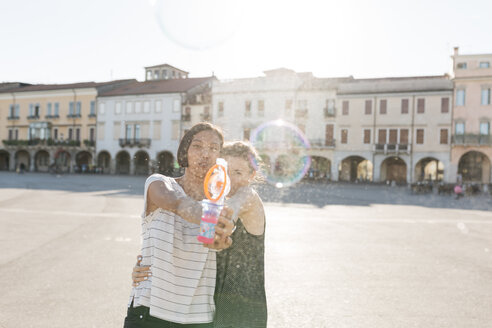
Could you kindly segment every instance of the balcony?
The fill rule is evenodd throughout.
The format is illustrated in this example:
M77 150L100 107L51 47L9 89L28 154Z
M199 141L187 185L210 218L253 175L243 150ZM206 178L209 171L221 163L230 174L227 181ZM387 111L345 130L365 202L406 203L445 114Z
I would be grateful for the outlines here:
M95 147L95 141L93 140L87 140L87 139L83 141L84 145L87 147Z
M95 118L96 116L96 114L95 113L91 113L87 116L90 118Z
M151 144L151 139L149 138L121 138L120 137L119 142L120 147L135 147L133 146L140 147L144 147L149 148Z
M391 154L395 154L404 153L409 154L411 149L411 145L407 144L375 144L373 150L376 153Z
M44 146L55 147L63 146L72 147L80 147L81 144L79 140L65 140L43 139L33 139L31 140L3 140L3 144L6 146L41 146L46 147Z
M319 148L323 149L330 148L334 148L335 146L335 141L334 139L330 140L322 139L309 139L309 141L311 148L315 148L319 149Z
M19 120L19 116L9 116L8 115L7 120Z
M59 117L59 115L57 114L55 115L46 115L45 118L48 119L58 119Z
M68 113L67 118L81 118L81 114L69 114Z
M184 122L190 122L191 120L191 114L182 114L181 119Z
M30 115L26 117L28 118L26 119L31 120L38 120L40 118L39 115Z
M492 145L492 136L490 135L469 134L465 134L463 135L453 135L452 138L452 144L457 145Z
M336 115L336 111L334 107L330 108L326 107L324 109L324 117L326 118L335 117Z

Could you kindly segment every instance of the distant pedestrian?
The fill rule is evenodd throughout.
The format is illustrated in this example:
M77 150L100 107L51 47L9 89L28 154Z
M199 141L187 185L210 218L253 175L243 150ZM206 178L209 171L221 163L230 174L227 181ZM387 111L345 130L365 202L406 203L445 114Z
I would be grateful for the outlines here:
M458 199L463 196L463 189L461 185L457 185L454 187L455 199Z

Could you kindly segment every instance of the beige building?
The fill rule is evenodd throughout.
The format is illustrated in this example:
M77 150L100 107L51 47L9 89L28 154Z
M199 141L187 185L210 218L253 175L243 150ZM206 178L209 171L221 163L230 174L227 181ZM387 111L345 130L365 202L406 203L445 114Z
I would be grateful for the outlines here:
M364 181L410 183L425 180L449 181L450 172L450 146L451 102L453 90L452 83L447 76L432 76L428 77L413 77L370 79L359 79L340 84L337 94L337 120L333 138L337 140L334 158L335 166L332 171L334 178L343 181Z
M2 136L2 146L0 150L0 161L2 169L11 170L22 170L46 172L51 168L63 172L85 171L92 167L94 163L96 130L96 99L98 92L110 89L116 86L130 82L130 80L99 83L92 82L54 85L21 85L15 88L0 90L0 124Z
M492 140L490 134L490 127L492 119L491 91L492 87L492 54L475 54L469 55L459 54L459 49L455 48L454 55L452 56L455 88L454 94L453 129L451 160L454 174L458 173L465 183L472 183L487 184L491 182ZM452 181L456 180L457 176L453 174Z

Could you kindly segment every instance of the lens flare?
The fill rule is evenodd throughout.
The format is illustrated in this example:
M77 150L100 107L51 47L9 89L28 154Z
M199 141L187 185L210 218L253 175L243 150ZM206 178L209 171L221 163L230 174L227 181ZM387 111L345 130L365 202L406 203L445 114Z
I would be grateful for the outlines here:
M235 0L150 0L150 4L153 8L156 20L161 30L166 37L182 47L193 50L204 50L218 46L224 43L234 36L241 24L243 13L242 6L243 1Z
M288 187L293 185L301 180L309 169L311 163L311 159L307 152L310 147L309 142L304 135L301 130L294 125L282 120L277 120L262 124L252 132L250 141L255 147L263 161L262 166L252 160L252 163L260 172L265 178L267 182L278 188Z

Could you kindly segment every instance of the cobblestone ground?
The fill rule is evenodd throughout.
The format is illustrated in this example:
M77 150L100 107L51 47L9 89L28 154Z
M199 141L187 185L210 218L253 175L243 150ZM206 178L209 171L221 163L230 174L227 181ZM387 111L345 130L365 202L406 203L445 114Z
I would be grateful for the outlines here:
M492 204L490 196L478 196L454 200L452 196L426 195L412 195L407 188L367 185L325 184L300 184L285 191L262 185L259 189L266 206L267 219L266 242L266 282L270 327L490 327L492 316ZM126 304L130 290L130 273L139 249L139 215L142 211L143 177L130 177L79 175L18 174L0 172L0 271L2 294L0 301L0 327L122 327Z

